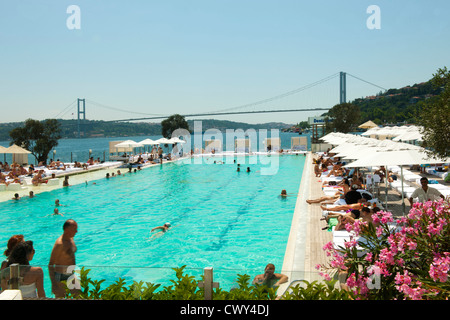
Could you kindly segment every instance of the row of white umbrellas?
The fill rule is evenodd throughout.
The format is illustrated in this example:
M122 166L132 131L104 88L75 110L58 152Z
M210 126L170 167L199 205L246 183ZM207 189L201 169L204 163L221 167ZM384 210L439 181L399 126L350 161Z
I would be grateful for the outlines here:
M339 133L330 133L320 139L335 146L330 152L335 154L345 160L352 161L344 167L356 168L361 167L386 166L400 166L401 170L401 174L402 192L403 190L403 165L416 165L446 163L450 163L450 158L437 158L430 156L426 149L418 146L401 142L396 142L392 140L382 140L349 134ZM402 201L404 206L403 191L402 193Z
M361 135L365 136L370 136L374 135L379 136L391 137L393 141L423 141L423 136L422 132L423 128L419 126L412 125L410 126L392 126L380 127L376 126L369 129Z
M419 146L391 140L379 140L372 138L350 134L338 133L331 133L321 138L324 142L337 146L329 151L344 159L354 161L348 164L347 167L367 167L385 165L407 165L428 164L445 163L450 162L450 158L436 158L429 156L427 150Z
M161 138L157 140L148 139L138 142L131 140L127 140L119 143L114 146L117 148L126 148L143 147L146 145L150 145L169 144L184 143L187 141L182 140L177 137L176 137L169 139L165 138Z

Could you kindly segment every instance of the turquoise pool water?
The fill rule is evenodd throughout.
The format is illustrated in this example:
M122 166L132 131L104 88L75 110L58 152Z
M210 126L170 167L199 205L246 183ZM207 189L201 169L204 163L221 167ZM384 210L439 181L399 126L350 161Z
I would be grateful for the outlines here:
M276 175L261 175L261 169L268 166L255 158L237 157L236 162L241 164L242 172L236 172L237 164L205 164L171 163L108 179L104 179L38 194L34 199L24 198L19 201L8 201L1 203L0 229L0 241L4 251L9 236L23 233L26 239L34 241L36 252L32 264L43 266L47 297L51 295L47 266L53 244L62 231L63 222L70 218L78 222L78 232L75 238L78 249L76 254L77 266L91 269L91 276L105 279L110 283L121 277L127 280L140 280L167 285L176 277L172 268L186 265L188 274L198 276L204 267L214 267L214 278L223 288L230 289L238 274L248 273L252 277L262 272L267 263L274 263L278 273L281 269L296 201L295 195L282 200L279 196L281 189L286 189L289 194L298 192L305 159L303 155L283 155L278 157L279 167ZM173 227L163 235L149 232L153 227L161 225L169 221ZM59 209L65 216L52 216L55 198L64 206ZM244 172L247 167L252 168L250 173Z

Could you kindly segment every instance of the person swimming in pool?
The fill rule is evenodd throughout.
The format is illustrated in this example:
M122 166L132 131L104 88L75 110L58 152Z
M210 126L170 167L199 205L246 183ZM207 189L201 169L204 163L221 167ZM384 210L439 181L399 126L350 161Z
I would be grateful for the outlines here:
M159 230L155 233L151 235L150 240L161 237L164 233L168 231L168 230L171 226L171 224L170 223L166 223L162 226L159 226L152 229L151 228L151 232Z
M59 215L63 216L64 215L60 212L59 212L58 208L54 208L53 216L54 215Z
M282 189L281 194L279 196L282 198L286 198L290 195L298 195L296 194L291 194L293 193L287 194L287 193L286 189Z
M253 281L253 284L265 285L271 288L275 288L281 286L279 285L288 281L288 277L286 275L282 274L275 273L275 267L273 264L269 263L265 268L264 273L256 276L255 277Z
M166 223L162 226L159 226L152 229L151 228L151 232L155 231L156 230L162 230L162 232L166 232L171 226L171 224L170 223Z

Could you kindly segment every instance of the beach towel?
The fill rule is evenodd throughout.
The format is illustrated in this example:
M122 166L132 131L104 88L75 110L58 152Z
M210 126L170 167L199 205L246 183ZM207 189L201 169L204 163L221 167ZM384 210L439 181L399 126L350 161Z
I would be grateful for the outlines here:
M330 218L328 222L328 226L329 226L327 230L328 231L330 232L333 231L333 227L337 225L338 223L338 219L333 217L334 218Z

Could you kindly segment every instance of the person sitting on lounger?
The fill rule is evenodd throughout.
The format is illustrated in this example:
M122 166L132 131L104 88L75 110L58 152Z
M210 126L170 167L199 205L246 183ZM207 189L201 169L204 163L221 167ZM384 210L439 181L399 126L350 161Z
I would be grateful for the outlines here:
M3 166L3 171L5 172L9 172L11 170L9 164L5 161L4 165Z
M32 181L31 181L34 186L38 186L40 184L45 182L43 178L42 177L43 172L44 172L43 170L39 170L38 173L33 176Z
M351 190L346 193L344 197L345 200L347 204L352 204L356 203L362 199L362 196L360 192L356 190L358 190L359 186L356 184L354 184L351 186Z
M359 187L356 189L363 189L363 183L361 179L355 174L354 174L350 180L350 185L355 185Z
M373 212L374 213L371 209L367 207L363 207L361 210L361 217L362 221L366 222L373 225L374 227L378 227L380 223L379 222L375 223L374 222L372 216Z
M336 176L343 176L345 172L342 167L342 163L340 162L336 163L338 164L333 165L333 167L328 174L327 177L329 177L333 175Z
M353 224L355 221L355 219L349 215L342 215L337 218L338 220L338 222L336 226L335 225L335 230L339 231L340 230L345 230L348 223Z
M9 183L10 182L6 181L6 176L2 173L0 171L0 184L3 184L8 185Z
M316 161L314 168L315 176L317 177L321 177L322 171L320 168L319 164L321 163L317 162Z

